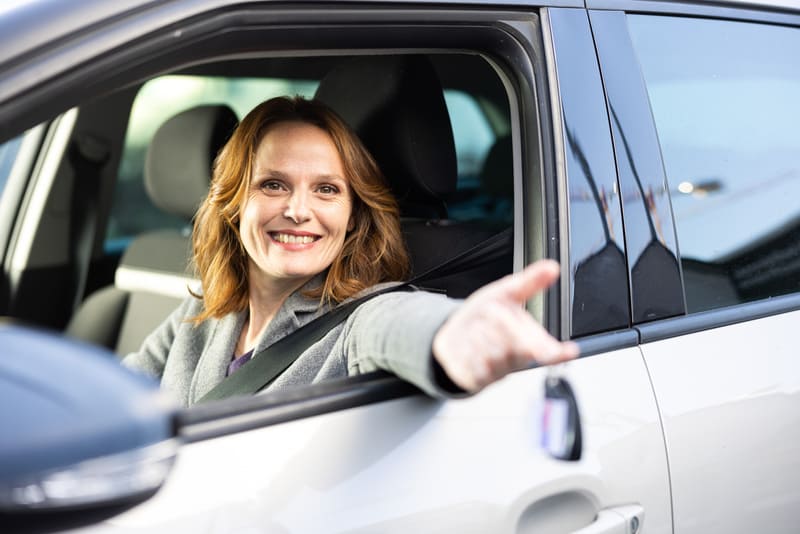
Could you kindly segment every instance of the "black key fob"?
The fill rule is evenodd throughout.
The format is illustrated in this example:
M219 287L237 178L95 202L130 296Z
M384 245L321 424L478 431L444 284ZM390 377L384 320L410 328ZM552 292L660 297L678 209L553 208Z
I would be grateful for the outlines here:
M549 455L556 459L568 461L576 461L580 459L582 448L582 436L580 416L576 400L572 388L566 379L551 373L547 377L545 383L545 396L542 417L542 423L541 446Z

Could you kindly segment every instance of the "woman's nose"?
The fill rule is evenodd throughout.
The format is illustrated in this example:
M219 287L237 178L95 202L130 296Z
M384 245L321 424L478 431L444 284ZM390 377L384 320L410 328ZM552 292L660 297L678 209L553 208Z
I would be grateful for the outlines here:
M311 211L309 207L307 195L306 193L299 191L294 191L288 198L284 213L284 217L293 221L294 223L299 224L308 220L311 218Z

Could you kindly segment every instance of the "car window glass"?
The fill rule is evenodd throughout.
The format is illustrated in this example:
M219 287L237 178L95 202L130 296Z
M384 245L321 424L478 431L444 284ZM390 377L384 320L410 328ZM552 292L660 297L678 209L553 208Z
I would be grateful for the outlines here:
M495 140L495 136L486 117L481 110L477 102L469 95L462 91L452 90L445 90L444 95L452 125L457 154L457 159L459 182L459 188L476 186L483 162L491 146Z
M490 224L494 223L499 226L511 224L513 218L512 203L513 192L512 187L510 143L504 143L509 139L506 132L495 132L486 113L475 98L465 92L456 90L445 90L444 95L451 121L456 149L458 174L458 191L454 197L448 200L448 213L450 218L458 220L484 220ZM498 148L508 148L503 152L498 152ZM495 156L489 157L494 149Z
M0 144L0 196L5 189L5 185L11 172L15 160L21 146L22 136L19 136Z
M800 203L800 137L796 136L800 117L800 64L795 53L800 47L800 31L794 28L728 21L630 15L629 20L633 42L639 56L662 149L677 229L689 311L699 311L793 292L800 289Z
M180 228L187 223L178 217L163 212L154 206L146 194L143 179L143 171L146 149L157 128L169 118L182 111L198 105L227 103L241 119L248 111L267 98L287 94L312 97L319 82L308 80L296 80L245 78L231 78L177 75L168 75L151 80L143 85L135 99L130 116L105 242L106 252L117 252L125 248L132 237L144 231L160 228Z

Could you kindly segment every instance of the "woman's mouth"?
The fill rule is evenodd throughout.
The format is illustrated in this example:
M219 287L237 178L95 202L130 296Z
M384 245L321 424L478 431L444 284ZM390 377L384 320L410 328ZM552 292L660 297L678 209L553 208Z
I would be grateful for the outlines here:
M319 239L319 236L309 234L301 235L291 234L279 232L269 232L270 237L275 241L284 244L309 244Z

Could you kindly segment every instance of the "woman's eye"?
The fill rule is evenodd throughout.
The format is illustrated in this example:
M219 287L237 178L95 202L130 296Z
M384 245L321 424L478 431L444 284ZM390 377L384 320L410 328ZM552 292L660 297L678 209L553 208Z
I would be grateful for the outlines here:
M319 192L326 195L331 194L335 194L339 192L339 189L333 185L325 184L326 185L321 185L318 189Z
M275 181L266 181L261 184L261 189L268 191L278 191L282 190L282 183Z

